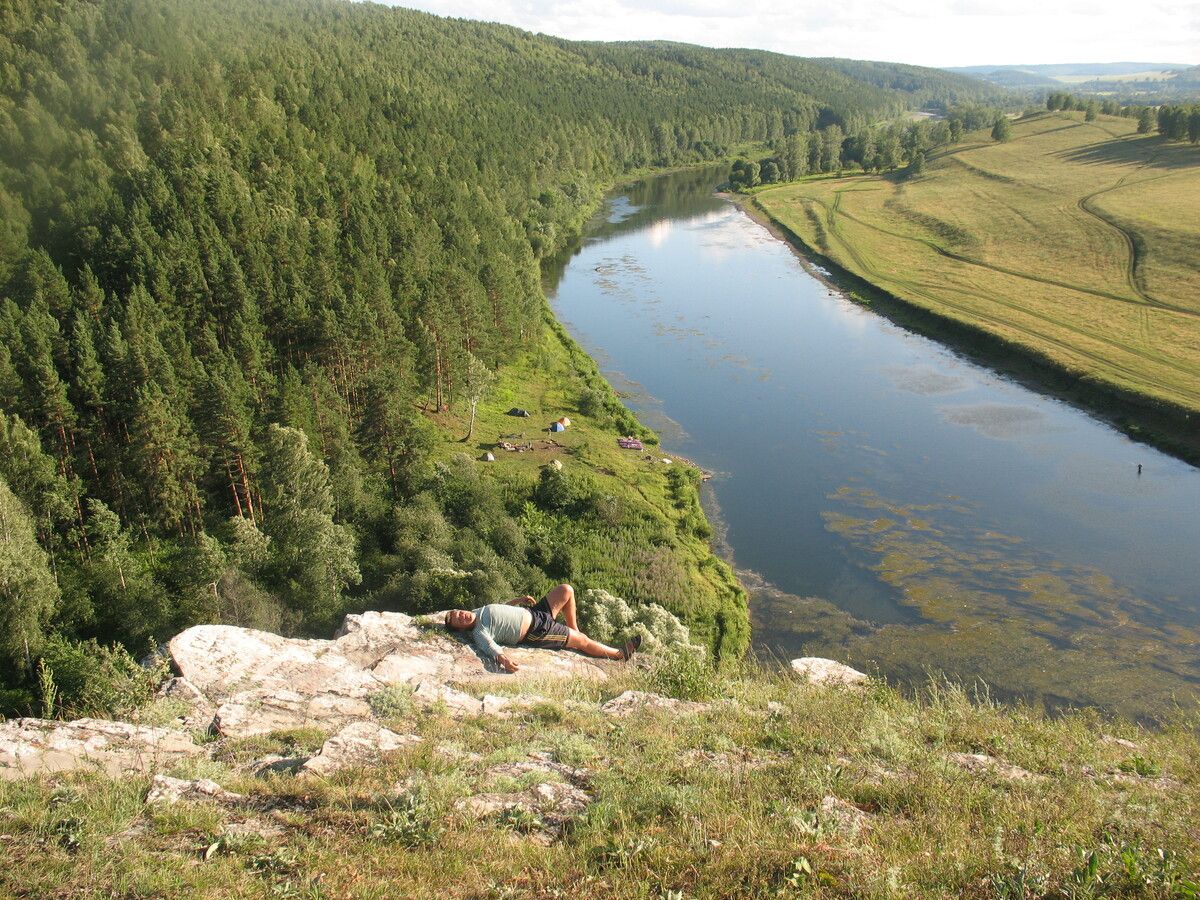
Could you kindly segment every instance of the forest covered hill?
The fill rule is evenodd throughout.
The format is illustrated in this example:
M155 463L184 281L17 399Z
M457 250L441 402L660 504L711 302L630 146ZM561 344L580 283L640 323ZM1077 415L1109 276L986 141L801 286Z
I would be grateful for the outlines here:
M22 0L0 6L0 624L0 710L27 710L37 689L64 713L103 709L108 700L88 687L115 678L129 658L92 642L118 642L135 651L194 622L218 620L297 632L321 630L348 608L396 604L412 609L539 588L560 578L617 590L633 602L657 600L683 616L717 654L738 655L748 640L743 593L703 545L708 529L686 476L650 492L665 513L567 476L529 472L505 482L450 458L448 431L508 362L577 373L571 408L624 433L639 428L583 357L548 322L538 265L568 242L605 188L624 173L721 157L738 145L836 126L847 132L912 108L994 101L994 88L941 71L661 44L582 44L376 5L308 0L101 0L87 3ZM598 534L654 578L586 568Z

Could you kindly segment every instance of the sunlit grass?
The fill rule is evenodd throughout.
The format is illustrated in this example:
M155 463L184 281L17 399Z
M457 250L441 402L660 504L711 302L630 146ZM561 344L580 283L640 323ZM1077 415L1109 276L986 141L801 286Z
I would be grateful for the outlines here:
M28 896L585 897L967 896L1185 896L1200 860L1193 820L1200 797L1200 750L1193 730L1149 732L1082 713L1052 719L1026 709L1000 706L948 684L931 684L916 701L876 684L865 690L830 690L799 684L787 672L750 665L707 676L714 705L694 717L650 712L615 721L599 712L598 703L626 688L652 686L654 675L635 671L601 687L548 682L537 686L547 700L516 719L457 720L418 710L389 724L425 739L376 766L320 780L251 776L235 766L212 771L226 788L254 797L245 808L194 804L143 808L147 780L75 775L0 785L0 828L9 865L0 869L0 893ZM455 801L486 789L486 769L537 751L587 770L591 805L560 839L546 847L531 841L518 822L474 820L455 809ZM970 774L950 760L950 753L982 753L1031 773L1025 781ZM259 753L312 745L313 735L259 739ZM282 830L275 838L234 833L229 826L249 822ZM244 758L246 744L225 758Z
M595 364L549 316L539 346L502 368L498 382L479 406L472 441L442 441L434 451L442 461L462 452L479 461L487 451L495 454L495 462L477 462L480 473L494 481L503 496L519 499L530 495L543 467L557 460L572 483L586 487L593 498L585 515L554 515L547 520L555 535L570 550L572 565L569 579L579 593L596 587L633 602L660 604L684 619L696 639L731 657L739 656L749 644L749 629L745 594L729 567L714 555L708 543L710 530L699 507L699 472L688 464L674 460L653 433L639 424L598 372ZM465 411L458 408L434 417L446 434L465 436L469 427ZM637 434L646 444L646 451L622 450L615 441L621 434ZM566 432L548 433L548 425L564 415L572 421ZM516 445L535 444L530 452L509 452L500 447L501 439ZM542 584L526 586L529 593L540 594L554 583L548 576ZM529 419L507 415L514 406L531 412Z
M974 141L932 154L924 175L907 180L894 176L867 176L806 182L759 192L755 199L767 213L820 253L897 297L1030 350L1077 375L1192 410L1200 410L1200 299L1195 261L1200 242L1200 220L1188 211L1200 207L1200 149L1136 134L1133 120L1102 116L1095 122L1082 122L1082 113L1041 114L1015 123L1011 142Z

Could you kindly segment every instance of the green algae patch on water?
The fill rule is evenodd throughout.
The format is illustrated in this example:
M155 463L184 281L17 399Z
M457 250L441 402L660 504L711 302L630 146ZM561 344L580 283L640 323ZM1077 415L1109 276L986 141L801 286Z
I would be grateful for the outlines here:
M913 516L917 506L891 502L875 491L844 487L828 495L840 508L824 513L825 528L843 538L852 551L865 557L881 580L899 590L900 603L916 611L921 621L911 624L890 624L865 631L839 625L810 644L828 650L840 643L841 652L876 662L881 671L908 682L918 682L934 672L973 672L999 694L1047 704L1097 706L1140 718L1169 717L1178 706L1189 707L1200 697L1200 664L1195 655L1200 629L1170 619L1172 611L1136 595L1099 570L1059 563L1021 540L981 528L954 503L921 505L922 517Z

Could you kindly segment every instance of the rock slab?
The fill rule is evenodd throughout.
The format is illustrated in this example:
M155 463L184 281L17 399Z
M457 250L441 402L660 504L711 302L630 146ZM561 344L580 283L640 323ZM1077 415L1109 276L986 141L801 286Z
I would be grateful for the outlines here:
M348 725L326 741L317 755L304 762L296 771L297 776L317 775L326 777L345 768L366 766L378 761L382 755L422 741L419 736L398 734L373 722L359 721Z
M210 779L185 780L158 774L153 777L146 801L149 805L158 803L171 805L181 800L198 801L210 801L227 804L237 804L245 802L247 798L243 795L228 791Z
M661 711L684 714L692 714L701 712L708 708L707 704L680 700L642 691L628 690L603 704L600 710L605 714L620 718L645 710Z
M791 667L795 673L813 684L853 686L867 683L870 679L868 675L849 666L829 659L817 657L805 657L791 660Z
M169 642L168 652L188 691L188 698L201 712L211 705L213 728L222 735L240 737L305 726L339 728L352 721L371 718L369 698L390 685L404 684L414 688L414 699L420 703L443 703L452 715L498 714L509 702L502 698L486 696L480 701L449 683L465 687L503 679L507 681L546 678L607 678L604 668L579 654L526 647L511 648L509 653L521 666L517 676L502 673L466 641L439 628L423 628L409 615L389 612L368 612L347 616L333 640L302 640L232 626L204 625L187 629Z
M205 752L185 732L98 719L83 719L67 722L30 718L20 718L0 723L0 779L11 780L40 774L83 769L100 771L113 776L128 774L147 774L156 769Z

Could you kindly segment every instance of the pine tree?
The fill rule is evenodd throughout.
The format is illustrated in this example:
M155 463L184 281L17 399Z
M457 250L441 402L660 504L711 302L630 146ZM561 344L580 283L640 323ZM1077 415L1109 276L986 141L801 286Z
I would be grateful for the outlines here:
M432 436L414 414L409 393L394 373L380 371L373 376L366 386L363 414L358 428L357 437L366 459L385 468L391 495L396 500L409 486L412 472L426 457L431 447Z
M258 518L254 481L257 453L251 435L254 424L251 390L244 380L240 367L225 354L216 349L214 337L212 355L208 363L208 378L199 391L199 417L210 455L210 474L228 485L232 511L254 523Z
M361 577L355 557L355 538L350 528L334 523L334 499L328 467L309 451L307 438L302 431L273 424L267 429L263 482L263 530L270 540L272 563L278 584L282 585L292 607L304 613L310 623L322 625L341 610L341 590L360 581Z
M23 344L22 379L25 389L25 408L33 420L42 426L55 449L64 471L69 469L74 446L74 434L77 417L68 397L67 387L60 376L54 356L54 346L60 342L58 326L43 297L34 297L21 322L21 335Z
M6 672L31 674L31 660L40 650L46 627L61 597L58 584L50 570L47 554L37 542L32 518L28 510L13 493L4 477L0 475L0 663Z
M81 489L77 479L69 479L62 475L56 460L44 453L37 433L27 427L17 415L7 416L0 409L0 475L12 486L16 486L15 492L34 517L39 541L46 550L54 551L58 543L57 529L78 521L77 510Z
M152 522L164 531L182 535L186 529L194 533L200 517L200 498L195 484L201 468L192 448L184 418L176 411L164 392L155 383L139 390L130 429L130 445L126 460L132 482L139 484L141 489L139 516Z

